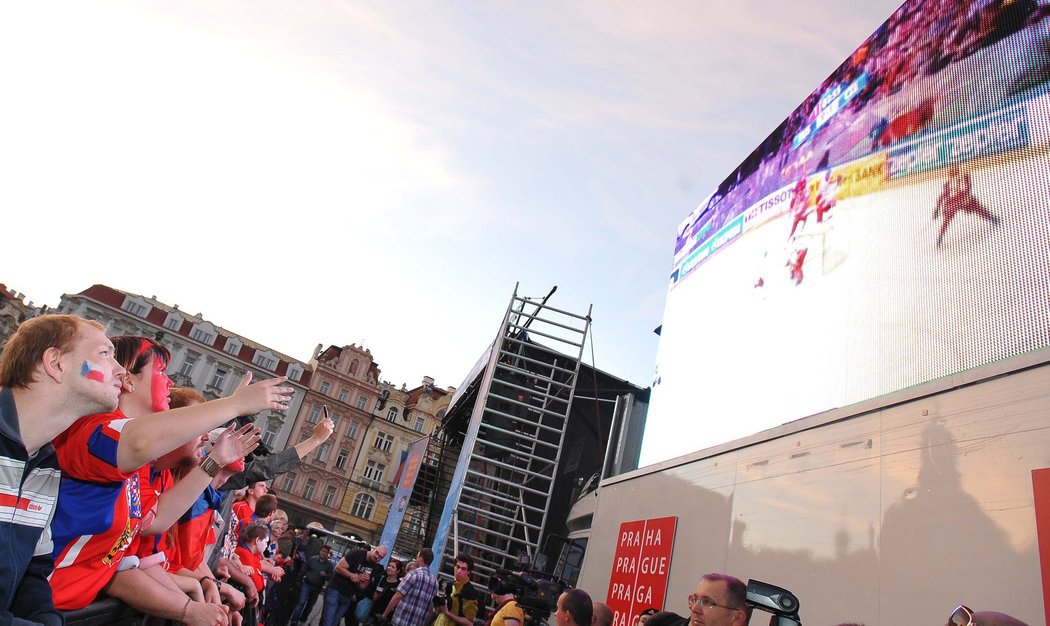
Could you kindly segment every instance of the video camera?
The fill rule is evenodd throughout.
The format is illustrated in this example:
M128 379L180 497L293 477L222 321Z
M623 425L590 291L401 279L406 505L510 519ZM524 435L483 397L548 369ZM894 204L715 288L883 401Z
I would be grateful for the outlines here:
M497 595L513 594L516 603L525 613L527 625L537 623L545 619L556 610L558 598L568 587L567 583L558 577L534 570L529 570L527 556L519 561L522 569L518 571L499 568L489 580L489 589Z
M750 606L772 614L769 622L769 626L802 626L798 613L800 605L798 598L791 592L783 588L751 578L747 583L746 598L746 604Z

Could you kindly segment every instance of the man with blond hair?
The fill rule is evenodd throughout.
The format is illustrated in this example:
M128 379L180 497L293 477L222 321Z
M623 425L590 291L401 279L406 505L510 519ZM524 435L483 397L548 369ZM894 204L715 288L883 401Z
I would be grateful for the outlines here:
M70 315L46 315L25 321L8 340L0 357L0 545L7 546L7 558L0 560L0 624L42 623L60 625L63 620L54 608L48 577L53 568L50 523L55 510L61 473L51 441L82 416L116 410L124 371L114 357L114 347L98 323Z

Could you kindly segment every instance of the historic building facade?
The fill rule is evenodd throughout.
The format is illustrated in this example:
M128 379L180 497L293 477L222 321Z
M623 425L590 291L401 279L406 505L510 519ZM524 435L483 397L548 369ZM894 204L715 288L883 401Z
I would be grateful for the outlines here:
M306 458L300 468L274 481L278 496L292 523L297 525L317 521L332 530L337 526L338 513L370 423L372 413L380 394L379 379L380 371L368 349L354 345L341 347L331 346L325 349L318 345L310 365L312 369L311 384L292 429L290 442L299 442L309 437L315 426L324 416L326 408L335 425L333 435Z
M363 442L364 448L358 456L353 478L347 488L340 512L339 528L347 529L372 542L378 541L391 505L400 468L410 446L423 437L428 437L438 429L455 388L444 390L436 387L432 378L424 377L420 385L412 389L396 389L387 383L382 384L381 395L385 400L377 406Z
M287 412L267 411L257 414L254 421L262 433L264 445L272 451L283 450L288 443L294 419L310 385L311 370L308 365L222 328L198 315L192 315L156 300L103 285L95 285L77 294L64 294L56 312L76 314L102 323L108 335L136 335L153 337L170 350L173 356L167 372L177 386L192 387L209 399L226 396L233 392L246 373L251 372L255 381L280 376L288 376L288 385L296 389Z

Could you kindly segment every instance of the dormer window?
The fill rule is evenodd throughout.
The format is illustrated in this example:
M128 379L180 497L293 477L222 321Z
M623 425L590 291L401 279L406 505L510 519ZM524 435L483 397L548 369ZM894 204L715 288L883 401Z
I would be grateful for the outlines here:
M146 303L143 299L135 297L128 296L122 304L121 309L129 313L138 317L146 317L151 309L152 307Z
M303 368L297 365L290 365L287 370L287 375L289 380L298 382L301 378L303 373Z
M181 317L176 314L169 314L169 315L164 324L164 327L168 330L178 332L181 328L183 321Z
M264 369L272 371L276 368L277 363L276 359L268 357L261 353L257 353L253 359L254 364Z
M190 332L190 337L194 340L209 346L213 344L217 335L215 327L210 322L199 322L195 324Z

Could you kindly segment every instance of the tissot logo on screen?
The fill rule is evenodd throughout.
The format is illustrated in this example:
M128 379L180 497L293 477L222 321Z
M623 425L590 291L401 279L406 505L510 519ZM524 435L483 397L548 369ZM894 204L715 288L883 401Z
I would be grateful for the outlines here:
M1046 3L952 0L933 4L909 0L753 152L679 227L641 461L646 464L714 445L818 412L862 401L1048 346L1050 267L1045 242L1050 240L1050 95L1045 68L1045 35L1050 13Z

